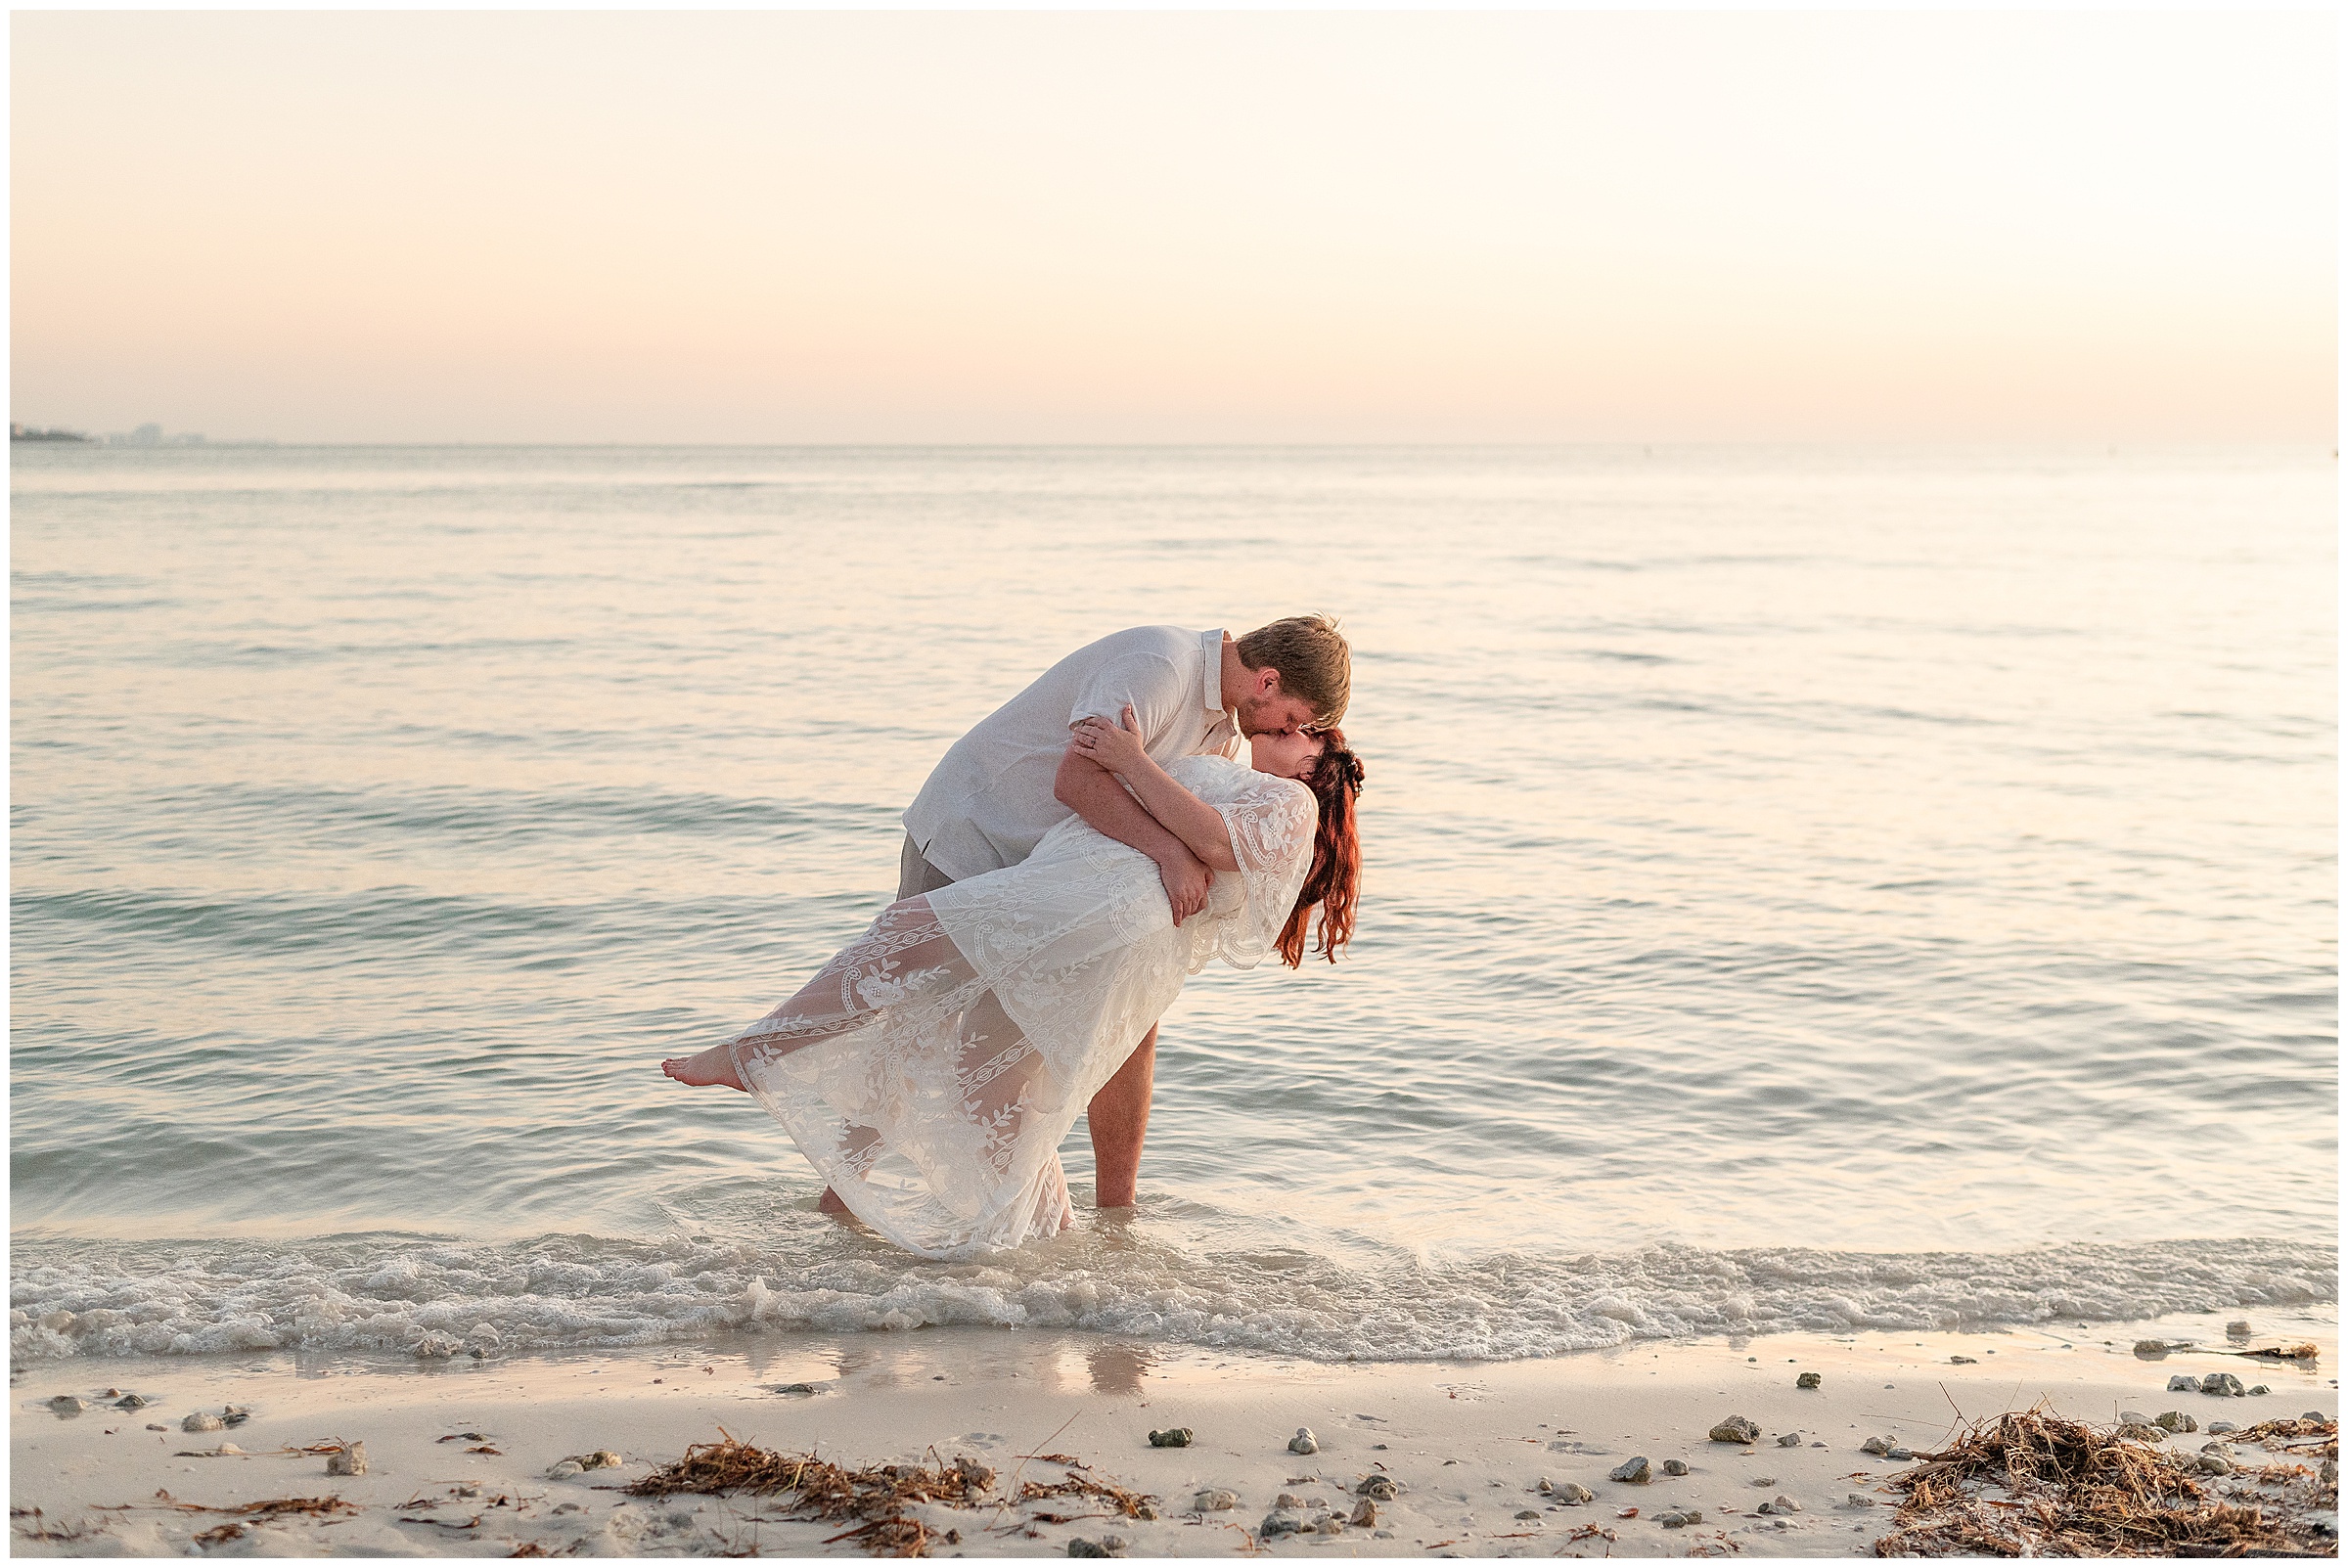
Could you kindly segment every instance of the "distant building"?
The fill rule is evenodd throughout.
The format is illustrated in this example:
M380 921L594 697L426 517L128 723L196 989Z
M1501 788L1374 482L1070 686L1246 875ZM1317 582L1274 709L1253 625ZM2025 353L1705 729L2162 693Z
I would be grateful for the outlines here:
M79 443L88 442L90 438L84 434L61 428L42 428L12 422L10 428L11 442L68 442Z
M160 444L163 432L159 424L149 423L139 426L127 436L127 444L142 446L152 446Z

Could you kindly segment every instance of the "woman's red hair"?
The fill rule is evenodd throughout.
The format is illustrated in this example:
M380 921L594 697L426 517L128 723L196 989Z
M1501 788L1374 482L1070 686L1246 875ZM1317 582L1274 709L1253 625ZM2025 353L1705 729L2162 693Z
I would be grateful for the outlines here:
M1321 909L1316 951L1332 962L1351 938L1360 870L1355 805L1365 776L1360 758L1350 750L1340 730L1332 728L1319 732L1326 743L1312 776L1304 781L1315 795L1319 812L1312 861L1295 905L1279 937L1278 950L1289 967L1300 966L1306 949L1308 924L1315 904Z

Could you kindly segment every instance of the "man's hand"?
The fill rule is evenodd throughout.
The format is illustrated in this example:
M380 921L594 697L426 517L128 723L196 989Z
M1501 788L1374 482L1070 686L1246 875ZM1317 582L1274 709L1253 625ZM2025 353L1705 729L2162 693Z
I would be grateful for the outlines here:
M1161 878L1171 906L1174 923L1178 928L1186 919L1205 909L1212 875L1205 866L1186 849L1178 847L1174 852L1156 859Z

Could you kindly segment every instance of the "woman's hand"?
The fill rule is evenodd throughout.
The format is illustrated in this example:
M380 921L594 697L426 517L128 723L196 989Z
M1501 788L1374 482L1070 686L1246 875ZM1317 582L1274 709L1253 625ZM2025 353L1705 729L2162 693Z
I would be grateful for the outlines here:
M1130 704L1121 709L1120 724L1112 726L1103 719L1095 717L1084 719L1071 727L1071 745L1081 754L1111 773L1126 774L1141 766L1147 759L1135 711Z

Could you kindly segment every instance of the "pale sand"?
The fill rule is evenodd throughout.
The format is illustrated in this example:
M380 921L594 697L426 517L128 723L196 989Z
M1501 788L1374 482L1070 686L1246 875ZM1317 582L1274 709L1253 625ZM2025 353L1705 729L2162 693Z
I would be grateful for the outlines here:
M780 1521L781 1507L749 1499L632 1500L611 1489L724 1429L743 1439L853 1463L973 1455L1009 1478L1060 1480L1060 1466L1019 1455L1078 1455L1102 1476L1159 1500L1160 1517L1026 1525L1033 1508L924 1509L933 1528L961 1532L938 1555L1064 1554L1070 1537L1123 1536L1133 1556L1240 1554L1281 1492L1345 1508L1359 1480L1381 1469L1402 1484L1378 1528L1272 1542L1272 1555L1861 1555L1889 1526L1892 1501L1875 1486L1902 1466L1859 1452L1874 1433L1928 1448L1964 1418L2044 1402L2065 1416L2108 1422L2122 1409L2249 1421L2336 1409L2336 1314L2328 1308L1964 1334L1892 1333L1639 1345L1535 1363L1328 1366L1044 1333L971 1329L819 1337L758 1337L587 1357L405 1365L294 1357L40 1363L15 1376L12 1500L20 1554L179 1554L229 1516L171 1509L155 1495L212 1505L333 1494L361 1506L357 1515L255 1525L208 1553L506 1556L521 1544L582 1555L857 1554L822 1541L842 1527ZM2313 1370L2193 1351L2146 1362L2131 1354L2138 1338L2175 1338L2222 1349L2230 1317L2249 1317L2264 1336L2317 1340L2324 1358ZM227 1440L253 1452L339 1437L366 1441L370 1473L330 1479L320 1456L183 1457ZM113 1386L158 1398L148 1411L55 1416L40 1401ZM2164 1392L2172 1372L2229 1370L2274 1393L2239 1399ZM560 1482L541 1479L550 1462L598 1447L617 1451L626 1463ZM183 1414L227 1403L251 1408L246 1425L198 1437L179 1430ZM1707 1429L1734 1412L1764 1428L1754 1448L1708 1442ZM1651 1485L1608 1482L1606 1471L1634 1453L1655 1461ZM1559 1506L1536 1489L1542 1478L1589 1486L1593 1503ZM1239 1493L1237 1511L1198 1515L1191 1501L1203 1486ZM1152 1450L1147 1432L1191 1426L1196 1447ZM1315 1429L1321 1452L1301 1458L1284 1447L1299 1424ZM1655 1515L1692 1506L1704 1515L1693 1528L1662 1529ZM461 1431L486 1434L494 1456L436 1440ZM1804 1506L1783 1518L1754 1511L1781 1493ZM1821 1390L1796 1390L1802 1370L1823 1373ZM1684 1479L1660 1474L1667 1457L1691 1464ZM1036 1506L1090 1513L1080 1498Z

